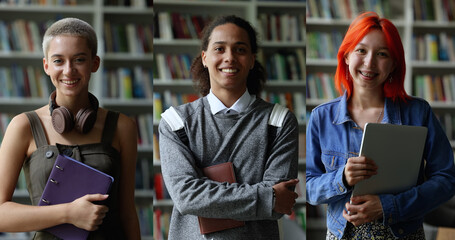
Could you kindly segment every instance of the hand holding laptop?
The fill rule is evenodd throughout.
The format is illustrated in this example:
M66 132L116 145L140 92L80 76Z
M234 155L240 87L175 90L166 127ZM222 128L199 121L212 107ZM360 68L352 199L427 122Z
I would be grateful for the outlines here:
M346 164L344 171L344 175L346 182L350 188L351 187L352 187L357 183L361 181L369 178L372 176L377 174L377 170L378 168L374 161L364 156L358 156L360 157L355 157L349 158Z

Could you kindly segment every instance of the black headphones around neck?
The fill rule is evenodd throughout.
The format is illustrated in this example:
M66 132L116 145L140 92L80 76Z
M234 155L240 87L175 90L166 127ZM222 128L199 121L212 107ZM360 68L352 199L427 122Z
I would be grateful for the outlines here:
M90 107L80 109L75 118L73 115L68 109L62 106L58 106L55 101L56 97L56 91L53 91L50 96L49 101L49 107L50 113L52 117L52 124L55 130L59 133L69 132L74 128L79 132L85 134L89 132L93 127L96 121L97 117L97 112L99 107L99 103L97 99L94 95L89 92Z

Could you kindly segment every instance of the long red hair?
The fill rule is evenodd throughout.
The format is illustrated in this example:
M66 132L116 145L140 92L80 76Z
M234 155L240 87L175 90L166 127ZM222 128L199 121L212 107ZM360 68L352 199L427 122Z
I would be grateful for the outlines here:
M406 68L403 45L398 31L391 21L385 18L381 18L374 12L365 12L354 19L346 33L337 55L338 64L335 76L335 85L341 96L346 90L348 99L349 99L353 91L353 84L345 59L350 52L354 50L355 46L372 30L379 30L383 32L385 37L387 46L394 62L395 68L393 72L391 73L392 81L387 80L384 84L383 89L385 97L389 97L394 101L398 98L404 101L409 97L406 92L404 87L404 83Z

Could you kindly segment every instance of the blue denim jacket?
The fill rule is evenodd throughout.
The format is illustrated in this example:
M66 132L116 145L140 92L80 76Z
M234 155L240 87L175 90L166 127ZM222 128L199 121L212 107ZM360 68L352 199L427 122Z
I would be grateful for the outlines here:
M426 101L418 98L411 98L406 103L399 101L394 102L386 97L385 102L383 123L403 125L427 126L428 132L423 158L427 161L422 160L417 186L409 190L396 195L386 194L379 196L383 209L383 224L390 227L395 236L402 237L415 231L422 226L424 215L453 196L455 192L455 173L453 153L451 146L439 122ZM347 222L342 215L345 203L349 201L352 191L344 185L342 177L347 158L359 156L360 147L363 131L351 118L347 109L346 93L345 95L315 108L312 112L307 127L307 142L306 187L307 201L312 205L328 204L327 213L327 228L340 239L343 235Z

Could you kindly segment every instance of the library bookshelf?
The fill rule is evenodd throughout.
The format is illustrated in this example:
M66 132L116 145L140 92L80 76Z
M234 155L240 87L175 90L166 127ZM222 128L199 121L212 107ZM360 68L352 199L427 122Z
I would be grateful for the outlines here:
M42 37L47 26L56 20L66 17L75 17L86 21L93 26L98 36L98 54L102 61L100 69L92 77L89 90L98 97L101 106L107 109L122 112L135 119L139 129L136 192L136 201L143 239L152 239L152 219L151 212L154 194L151 184L153 151L152 143L153 119L152 66L153 52L153 9L151 0L132 1L126 6L117 1L104 0L54 1L49 0L39 1L18 0L14 1L0 1L0 85L0 128L2 137L11 118L18 113L35 109L47 104L49 95L53 88L52 84L43 71L42 62L43 55L41 47ZM21 174L13 199L18 202L30 204L23 177ZM30 239L32 233L0 233L0 239Z
M333 86L333 79L337 64L336 57L337 50L348 27L352 20L359 12L367 10L376 12L381 16L390 19L398 28L405 50L405 57L407 65L407 72L405 82L406 91L412 95L424 98L430 103L434 111L440 118L449 138L454 146L454 124L453 119L455 112L454 90L455 82L455 18L455 1L416 1L412 0L396 1L389 0L377 1L362 0L358 1L334 1L335 5L331 5L326 1L307 0L307 6L307 81L307 108L308 114L316 106L337 96ZM312 239L323 238L327 230L325 220L325 206L308 206L307 238Z
M193 88L189 68L194 57L200 53L200 31L207 22L219 15L237 15L249 21L256 29L259 35L260 52L257 57L267 70L269 78L264 93L261 97L266 100L286 105L292 109L298 118L300 132L303 137L305 130L305 28L305 1L277 1L243 0L226 1L208 0L187 1L183 0L155 0L154 4L156 28L154 43L154 66L157 70L154 74L154 128L156 132L160 118L160 114L169 107L182 104L200 97ZM157 217L156 221L164 228L169 224L169 214L173 205L162 182L159 154L155 154L154 166L155 174L155 187L157 200L154 201L154 206ZM305 167L304 152L302 144L299 165L302 187L304 187L304 171ZM305 193L303 188L298 206L302 209L294 218L304 219ZM155 239L166 239L166 231ZM155 144L155 152L159 152L157 144ZM292 69L284 67L284 65L292 66ZM160 139L156 133L153 138Z

